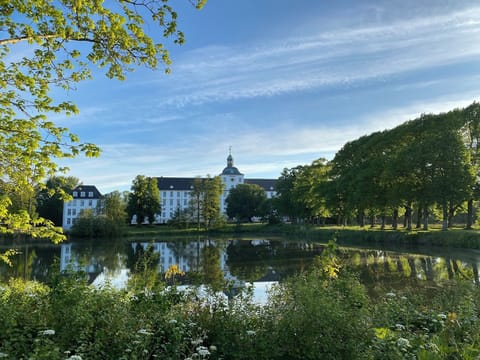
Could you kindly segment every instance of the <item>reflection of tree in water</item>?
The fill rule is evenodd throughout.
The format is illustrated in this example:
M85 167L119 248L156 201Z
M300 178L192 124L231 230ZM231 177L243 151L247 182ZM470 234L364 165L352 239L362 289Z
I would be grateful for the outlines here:
M212 244L208 244L203 247L203 275L204 283L210 285L214 291L219 291L224 288L225 282L224 276L221 265L220 252L219 248Z
M408 255L393 253L381 250L357 250L347 249L342 252L344 262L357 273L359 274L361 281L371 289L379 288L396 289L403 288L407 282L413 285L420 282L430 282L434 284L438 283L444 280L465 279L471 279L479 284L478 269L476 262L469 263L448 257L438 257L415 255Z
M25 243L22 245L12 245L12 248L17 249L18 253L11 257L12 267L3 262L0 262L0 268L1 280L5 282L12 278L18 278L30 280L46 281L49 271L54 262L55 258L59 256L60 252L59 248L50 244L40 244L30 245Z
M283 278L297 273L307 267L312 263L315 256L321 254L324 245L314 245L303 242L293 242L254 240L247 241L243 240L239 240L230 243L227 248L228 259L227 264L232 274L238 278L245 281L255 281L267 279L274 273L278 275L277 277Z

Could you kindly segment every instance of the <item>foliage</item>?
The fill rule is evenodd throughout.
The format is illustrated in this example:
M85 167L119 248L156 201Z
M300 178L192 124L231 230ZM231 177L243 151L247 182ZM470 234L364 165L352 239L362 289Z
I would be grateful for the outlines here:
M120 222L105 215L96 213L93 209L83 209L80 213L74 224L72 226L70 233L73 237L82 238L107 238L111 239L124 235L125 226L123 221Z
M231 218L235 218L239 221L246 221L251 222L253 217L263 217L266 213L266 205L267 197L263 188L255 184L240 184L230 190L226 199L227 207L227 215Z
M47 219L53 222L57 226L62 226L63 216L63 206L64 200L67 200L69 195L74 188L80 184L79 179L75 177L53 176L45 182L45 187L39 190L36 195L36 199L37 205L36 209L39 216Z
M220 197L223 191L223 182L219 176L211 177L208 174L207 177L203 179L199 177L194 180L192 191L190 193L190 208L197 225L197 230L199 230L202 223L205 230L206 230L223 225L224 221L223 217L220 212Z
M144 66L154 69L162 63L169 72L170 57L165 45L158 41L157 28L163 31L161 38L181 45L184 41L184 35L177 27L177 14L167 0L140 1L116 1L106 2L93 0L71 1L13 0L0 4L0 116L2 120L0 129L0 232L14 234L18 232L27 233L37 237L52 237L57 241L63 239L59 228L55 228L51 222L35 216L33 202L35 189L42 188L44 179L68 170L57 165L58 159L75 157L81 153L89 157L99 156L100 148L90 143L84 143L66 128L58 125L51 119L52 115L62 117L78 114L78 108L71 102L52 98L56 88L66 91L73 90L77 82L91 78L91 70L95 65L106 70L108 78L124 79L126 73L136 66ZM191 3L198 8L202 7L206 0L195 0ZM20 198L23 202L19 208L16 203Z
M18 359L97 359L147 359L154 358L177 359L191 358L206 359L413 359L474 359L479 356L480 328L480 288L470 281L428 282L424 286L408 287L393 291L378 285L370 293L341 261L336 243L331 241L313 267L277 285L265 306L252 302L252 288L247 286L245 290L227 300L223 294L210 290L203 296L194 288L190 291L180 292L174 287L162 287L163 277L157 277L154 283L140 282L144 275L158 267L158 257L147 247L143 255L139 256L135 270L137 284L130 283L127 289L97 288L88 285L86 274L80 272L52 273L46 284L13 280L0 287L0 356ZM182 274L174 265L167 273L169 278Z
M134 216L136 216L136 223L139 225L147 221L152 225L155 221L155 217L161 213L161 206L160 193L158 187L156 178L146 177L142 175L139 175L132 181L131 192L128 198L127 212L130 219Z

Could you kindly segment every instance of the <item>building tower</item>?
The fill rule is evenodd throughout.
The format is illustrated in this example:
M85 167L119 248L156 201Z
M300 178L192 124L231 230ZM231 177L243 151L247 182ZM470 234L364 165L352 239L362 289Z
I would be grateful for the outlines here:
M226 212L226 205L225 201L228 195L230 190L240 184L244 183L244 174L240 173L240 171L234 165L234 161L231 152L231 146L229 149L229 154L227 158L227 167L224 168L220 176L224 184L224 191L221 197L221 212L224 213Z

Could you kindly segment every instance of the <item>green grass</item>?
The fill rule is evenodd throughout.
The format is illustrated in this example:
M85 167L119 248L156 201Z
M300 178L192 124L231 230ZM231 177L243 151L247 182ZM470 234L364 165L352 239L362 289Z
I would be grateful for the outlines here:
M379 226L375 228L354 226L321 226L286 224L280 224L272 225L255 223L257 224L226 224L220 228L207 231L203 229L199 231L193 228L185 229L176 229L171 227L150 225L142 226L133 226L128 228L127 237L132 241L141 238L148 238L148 240L154 240L166 237L204 236L233 237L253 235L258 236L286 236L292 239L326 242L336 236L339 242L352 244L359 243L371 243L376 245L391 244L437 246L480 249L480 230L466 230L459 227L450 229L446 231L442 231L440 226L432 225L428 231L418 230L407 231L400 227L397 231L389 228L381 230Z

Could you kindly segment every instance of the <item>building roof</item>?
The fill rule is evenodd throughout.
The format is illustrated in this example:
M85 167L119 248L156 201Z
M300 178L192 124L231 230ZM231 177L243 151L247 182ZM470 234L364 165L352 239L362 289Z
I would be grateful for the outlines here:
M243 175L234 165L233 158L231 154L229 154L229 156L227 158L227 167L224 168L221 174L222 175Z
M182 177L157 177L157 185L159 190L163 191L168 190L187 191L192 190L195 178L189 177L190 178Z
M247 184L254 184L258 185L264 189L266 191L275 191L276 181L276 179L246 179L243 181Z
M102 197L102 195L97 188L93 185L80 185L78 186L72 190L72 195L74 199L79 199L88 198L93 199L91 198L98 199ZM91 196L87 196L90 194L88 193L93 193L93 197ZM76 191L76 196L75 194Z

